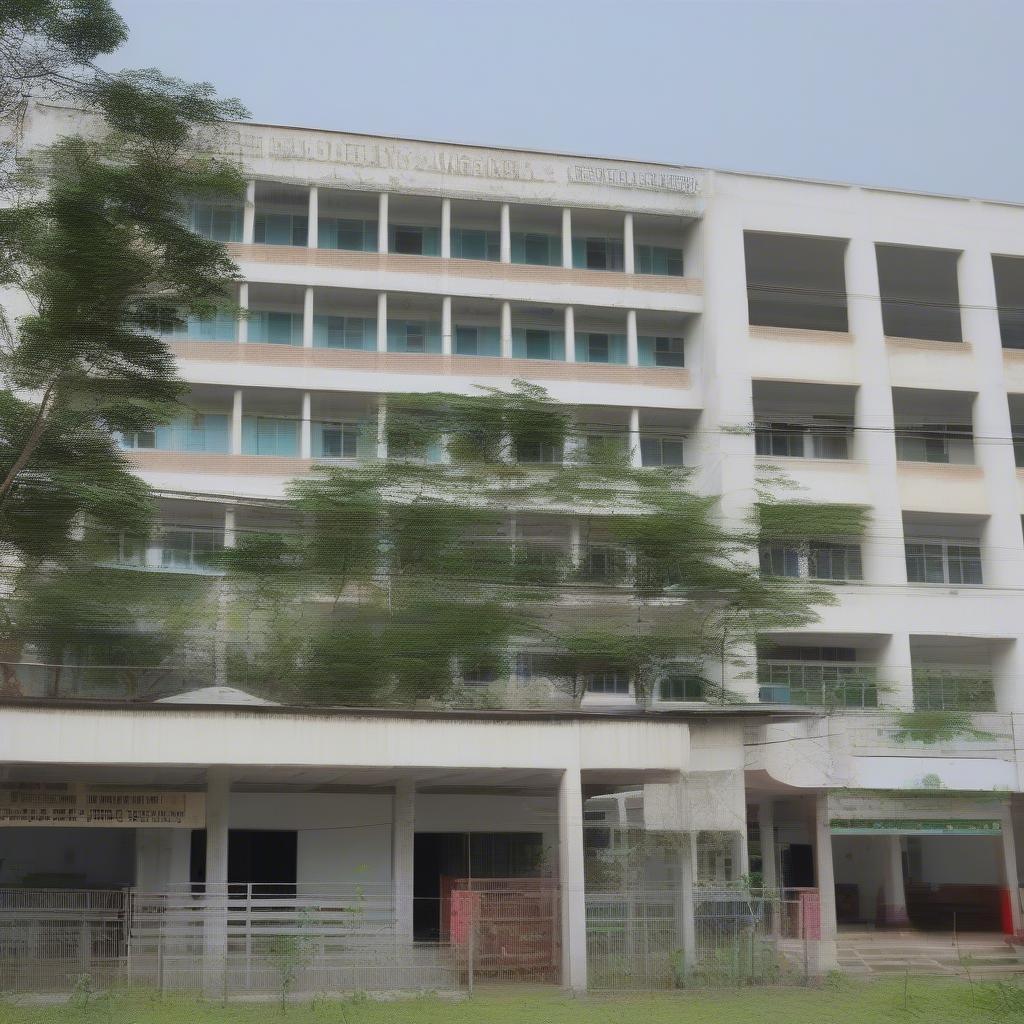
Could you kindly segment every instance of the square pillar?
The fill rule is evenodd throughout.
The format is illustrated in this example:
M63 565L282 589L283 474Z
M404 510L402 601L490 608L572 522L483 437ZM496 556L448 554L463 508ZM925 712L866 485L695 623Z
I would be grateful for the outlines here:
M378 397L377 422L376 451L376 458L380 460L385 460L388 455L387 432L387 396L381 393Z
M684 972L689 975L696 963L696 940L694 883L696 856L695 848L696 840L695 833L687 831L680 834L680 847L678 853L678 865L679 877L678 881L676 915L677 919L677 941L682 952Z
M380 292L377 297L377 351L383 353L387 351L388 333L388 304L386 292Z
M501 356L504 358L511 358L512 354L512 335L511 306L508 301L501 302L500 329L500 334Z
M319 218L318 211L318 187L310 185L308 199L307 247L313 249L318 248L318 222Z
M385 254L388 252L389 214L389 198L388 193L384 192L379 194L378 207L378 253Z
M577 764L565 769L559 782L558 801L559 825L559 875L561 890L562 968L562 987L575 992L585 991L587 986L587 968L582 791L580 770Z
M572 222L572 216L571 209L567 208L563 208L562 213L562 228L561 232L562 238L562 266L567 269L571 269L573 265Z
M300 423L300 458L307 460L312 458L311 402L311 393L307 391L302 394L301 416Z
M778 874L776 862L774 808L774 801L766 800L759 805L759 828L762 856L762 867L763 887L767 892L772 893L778 889Z
M255 231L255 203L256 183L254 179L247 180L243 214L243 223L242 240L243 244L253 244Z
M314 340L314 291L313 287L306 287L304 291L303 324L303 347L312 349Z
M237 324L236 333L238 344L246 344L248 339L247 336L248 321L247 316L249 308L249 286L247 282L239 284L238 302L240 314Z
M876 924L885 927L906 927L910 922L907 914L901 837L897 835L883 836L884 847L882 904Z
M570 306L566 306L564 312L564 325L565 357L566 361L572 363L576 361L575 333L574 307Z
M230 445L230 455L240 455L242 451L243 393L242 389L235 389L233 393Z
M409 779L396 783L393 800L392 845L392 876L395 905L395 919L396 937L409 941L413 939L414 877L415 795L415 783Z
M227 957L228 869L229 816L231 782L229 773L222 767L209 767L207 771L206 810L206 870L205 899L206 919L204 933L204 971L208 973L204 985L208 990L215 990Z
M500 229L499 252L500 262L507 264L511 262L511 237L510 214L510 205L507 203L502 203L500 209Z
M442 258L451 258L451 198L443 198L441 202L440 250L440 254Z
M441 321L441 329L442 351L442 355L451 355L453 350L452 298L449 295L442 298Z
M628 440L630 465L634 468L643 468L640 429L640 408L630 408L629 413Z
M815 812L815 835L814 854L820 918L820 935L817 956L813 958L813 973L825 974L837 967L836 937L837 933L834 868L831 831L828 813L828 793L821 793L816 797Z
M635 272L634 220L633 213L625 213L623 220L623 247L624 271L631 274Z
M1001 816L1001 839L1003 862L1004 883L1008 891L1012 931L1013 935L1019 937L1024 936L1024 910L1022 910L1014 830L1011 804L1008 800Z

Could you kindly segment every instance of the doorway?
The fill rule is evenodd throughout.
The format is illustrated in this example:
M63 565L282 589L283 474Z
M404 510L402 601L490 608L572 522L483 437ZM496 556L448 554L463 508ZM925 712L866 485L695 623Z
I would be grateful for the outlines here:
M233 895L237 887L241 896L245 883L253 883L253 896L275 896L293 894L297 880L297 830L256 830L230 829L228 836L228 882ZM190 880L195 885L203 885L206 879L206 830L193 830L191 836L190 867Z

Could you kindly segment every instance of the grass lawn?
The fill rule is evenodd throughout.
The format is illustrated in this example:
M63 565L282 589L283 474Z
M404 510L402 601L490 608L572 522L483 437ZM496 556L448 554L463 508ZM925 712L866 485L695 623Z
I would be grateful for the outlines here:
M0 1003L0 1024L278 1024L283 1020L292 1024L629 1024L774 1024L875 1024L886 1021L963 1024L973 1021L1024 1021L1024 982L976 983L973 989L961 979L911 978L905 992L903 978L868 981L839 980L816 988L755 988L727 991L570 998L554 991L521 990L481 991L471 1000L456 1002L432 997L385 1003L366 998L344 1001L322 999L289 1005L284 1016L278 1003L235 1003L224 1006L192 1000L133 996L92 997L85 1005L75 1001L45 1006Z

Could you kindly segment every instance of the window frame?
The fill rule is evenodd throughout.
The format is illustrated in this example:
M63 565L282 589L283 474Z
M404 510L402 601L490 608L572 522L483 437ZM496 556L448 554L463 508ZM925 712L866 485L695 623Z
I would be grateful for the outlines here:
M985 585L983 547L981 543L962 538L917 537L911 536L904 539L905 564L908 584L929 586L978 587ZM912 555L908 549L913 546L923 548L940 548L937 558L940 557L943 576L942 580L929 578L919 579L911 577L911 557L928 559L928 551ZM959 575L963 576L963 565L970 560L977 562L978 581L953 580L951 570L950 549L969 549L977 552L976 556L958 555L957 561L960 565ZM935 558L936 554L932 552L929 557Z

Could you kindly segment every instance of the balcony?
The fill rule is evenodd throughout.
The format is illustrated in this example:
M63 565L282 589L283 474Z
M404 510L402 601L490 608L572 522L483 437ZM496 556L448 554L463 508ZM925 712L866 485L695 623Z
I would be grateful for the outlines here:
M884 333L889 338L924 340L952 344L963 342L957 275L958 252L909 246L877 244L876 253Z
M878 706L877 672L874 666L847 662L764 660L758 660L758 692L760 702L829 708L874 708Z

